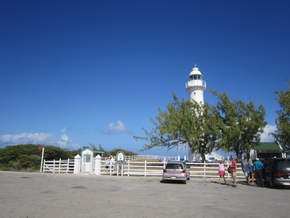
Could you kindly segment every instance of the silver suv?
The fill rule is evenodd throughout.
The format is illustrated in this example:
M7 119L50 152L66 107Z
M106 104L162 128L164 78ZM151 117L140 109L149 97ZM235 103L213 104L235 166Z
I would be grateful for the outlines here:
M190 179L190 173L186 165L183 161L175 161L169 160L163 170L163 178L162 176L163 181L167 180L176 181L183 181L186 185L186 181Z
M273 187L273 189L276 185L280 185L289 186L290 184L290 158L271 158L269 159L265 159L263 165L264 163L264 176L265 180L269 182L271 187Z

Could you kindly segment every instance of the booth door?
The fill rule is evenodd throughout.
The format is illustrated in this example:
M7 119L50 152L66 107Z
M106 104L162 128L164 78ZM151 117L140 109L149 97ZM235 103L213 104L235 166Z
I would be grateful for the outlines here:
M84 154L83 159L83 170L84 168L83 172L92 172L92 154Z

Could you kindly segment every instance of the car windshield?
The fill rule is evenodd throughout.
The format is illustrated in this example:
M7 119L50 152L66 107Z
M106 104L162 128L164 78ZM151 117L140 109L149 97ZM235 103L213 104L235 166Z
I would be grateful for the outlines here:
M180 164L170 163L166 165L166 169L183 169L183 166Z
M280 160L281 161L277 161L277 168L284 169L286 168L290 168L290 161Z

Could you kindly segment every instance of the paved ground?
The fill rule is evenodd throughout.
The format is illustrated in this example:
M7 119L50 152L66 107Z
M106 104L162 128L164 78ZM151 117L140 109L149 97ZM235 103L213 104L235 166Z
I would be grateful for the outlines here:
M90 217L110 218L115 217L121 218L174 217L195 217L199 218L222 217L228 218L239 217L290 217L290 188L286 188L272 189L246 185L243 181L239 181L238 187L234 188L229 185L220 185L211 179L191 179L186 185L179 183L160 183L160 178L128 177L85 175L73 175L12 172L6 172L0 171L0 218L48 218L79 217L83 218Z

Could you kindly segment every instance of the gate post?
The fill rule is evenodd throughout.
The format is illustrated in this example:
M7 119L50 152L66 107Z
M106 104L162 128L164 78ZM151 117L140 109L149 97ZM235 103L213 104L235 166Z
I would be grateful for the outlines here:
M77 154L74 158L74 174L79 174L80 172L80 166L81 158L79 154Z
M101 173L101 156L99 155L98 154L95 158L95 175L100 175Z

